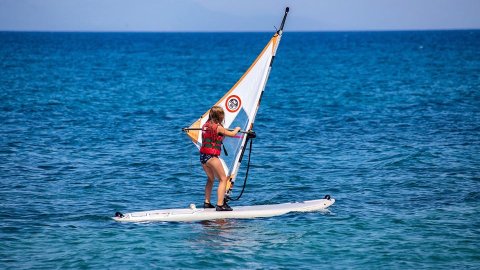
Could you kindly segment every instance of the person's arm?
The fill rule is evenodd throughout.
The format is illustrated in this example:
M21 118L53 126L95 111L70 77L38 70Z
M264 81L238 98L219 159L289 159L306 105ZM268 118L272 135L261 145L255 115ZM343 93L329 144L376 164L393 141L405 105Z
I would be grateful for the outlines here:
M219 125L217 129L217 132L226 136L232 137L236 135L237 135L237 134L241 129L240 127L236 127L233 131L230 131Z

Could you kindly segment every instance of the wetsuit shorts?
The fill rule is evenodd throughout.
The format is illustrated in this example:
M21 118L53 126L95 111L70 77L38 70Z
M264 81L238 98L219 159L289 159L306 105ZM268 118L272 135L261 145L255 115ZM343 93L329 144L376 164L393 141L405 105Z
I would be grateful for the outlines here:
M206 164L208 160L214 157L218 157L219 156L205 154L201 153L200 154L200 161L202 164Z

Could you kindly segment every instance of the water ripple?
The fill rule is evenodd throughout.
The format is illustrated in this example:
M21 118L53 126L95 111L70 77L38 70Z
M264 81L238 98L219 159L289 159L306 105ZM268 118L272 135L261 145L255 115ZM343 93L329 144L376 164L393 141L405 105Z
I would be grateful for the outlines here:
M0 199L1 269L95 268L150 268L309 269L321 266L338 269L409 268L478 268L480 177L480 116L478 31L335 33L287 33L284 37L254 126L258 136L254 143L248 185L242 200L232 205L254 205L318 199L329 193L337 202L327 211L251 220L228 220L193 223L156 223L118 224L110 219L114 212L183 207L202 202L205 176L198 162L197 151L180 130L199 116L232 85L248 67L269 37L267 33L178 34L76 33L0 33ZM241 169L237 185L241 185L245 171Z

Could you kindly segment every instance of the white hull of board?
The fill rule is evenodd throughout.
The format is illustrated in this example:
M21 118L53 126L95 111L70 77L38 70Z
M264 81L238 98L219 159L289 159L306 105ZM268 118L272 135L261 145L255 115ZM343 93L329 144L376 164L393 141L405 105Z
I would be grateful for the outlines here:
M214 209L206 209L193 207L184 209L168 209L148 211L127 213L122 217L118 216L112 218L115 220L121 222L138 222L159 221L172 222L197 221L221 219L246 219L270 217L277 216L293 212L308 212L321 210L325 209L334 204L335 199L331 198L332 199L326 199L312 200L300 202L268 205L242 206L234 206L232 211L217 211Z

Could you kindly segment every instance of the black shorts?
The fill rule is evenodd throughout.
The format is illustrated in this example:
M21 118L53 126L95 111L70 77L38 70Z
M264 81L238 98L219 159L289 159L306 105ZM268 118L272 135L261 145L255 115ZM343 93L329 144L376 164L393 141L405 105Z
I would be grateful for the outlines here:
M208 160L214 157L219 157L215 155L210 155L202 153L200 153L200 161L202 164L206 164Z

